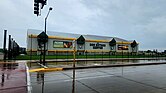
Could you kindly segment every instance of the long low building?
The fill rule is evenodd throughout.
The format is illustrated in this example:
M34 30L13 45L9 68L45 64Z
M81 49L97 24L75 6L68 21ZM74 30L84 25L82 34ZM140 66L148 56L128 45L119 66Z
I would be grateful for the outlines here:
M134 40L130 41L123 39L115 37L104 36L90 35L85 35L68 33L56 32L47 31L47 33L46 37L48 38L46 44L46 54L49 55L62 54L67 52L68 53L72 53L74 50L74 46L77 53L81 55L81 54L90 53L116 53L125 52L129 53L133 52L137 53L138 51L138 43ZM43 50L43 46L44 45L40 44L40 40L44 38L41 37L45 35L45 33L44 32L40 30L28 29L27 34L27 52L28 54L32 53L34 55L38 55L42 53L41 51Z

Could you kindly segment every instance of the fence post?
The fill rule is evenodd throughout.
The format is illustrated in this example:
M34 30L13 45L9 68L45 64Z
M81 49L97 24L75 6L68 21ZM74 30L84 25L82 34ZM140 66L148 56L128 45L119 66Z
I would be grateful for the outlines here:
M32 33L30 37L31 37L31 45L30 48L31 46L30 51L30 68L31 66L32 54ZM40 58L40 64L41 62L41 56ZM42 52L41 50L40 57Z
M103 60L103 50L102 52L102 62Z
M6 49L6 40L7 30L4 30L4 46L3 46L4 58L3 58L5 62L6 60L6 55L7 57L6 52L7 52Z
M57 51L55 51L56 61L57 59Z
M110 60L110 55L111 51L109 51L109 58Z
M86 61L87 59L87 51L85 52L86 56Z
M8 47L8 58L10 61L11 57L11 35L9 35L9 40L8 44L9 42Z

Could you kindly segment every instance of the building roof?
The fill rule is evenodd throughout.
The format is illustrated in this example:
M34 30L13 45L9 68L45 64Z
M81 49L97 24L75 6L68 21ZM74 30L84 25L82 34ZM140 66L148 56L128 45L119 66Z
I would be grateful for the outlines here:
M115 37L104 36L92 35L82 35L84 37L86 41L87 40L106 40L110 41L114 38L117 42L132 42L121 38ZM67 38L76 38L76 39L80 37L81 35L82 34L79 34L67 33L61 32L47 31L47 35L50 36L55 36ZM42 31L42 30L28 29L27 31L27 35L32 35L30 34L35 35L39 35Z

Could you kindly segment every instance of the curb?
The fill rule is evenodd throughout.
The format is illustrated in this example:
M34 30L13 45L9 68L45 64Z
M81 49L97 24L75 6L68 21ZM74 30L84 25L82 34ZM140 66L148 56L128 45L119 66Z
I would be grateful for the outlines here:
M39 69L35 69L27 70L31 73L32 72L47 72L58 71L62 71L64 69L62 68L37 68Z
M28 70L28 72L45 72L60 71L66 70L79 69L83 69L96 68L100 68L115 67L120 67L135 66L140 66L151 65L155 65L166 64L166 62L160 62L156 63L140 63L126 64L121 64L107 65L93 66L84 66L74 67L76 68L70 67L58 68L54 67L56 68L48 68L50 67L44 68L40 68Z
M136 64L138 63L130 64L121 64L109 65L95 66L88 66L84 67L86 66L79 67L75 67L76 70L77 69L81 69L94 68L98 68L111 67L120 67L133 66L137 66L150 65L155 65L166 64L166 62L160 62L156 63L140 63ZM63 68L63 70L68 70L75 69L72 67L65 67L67 68Z

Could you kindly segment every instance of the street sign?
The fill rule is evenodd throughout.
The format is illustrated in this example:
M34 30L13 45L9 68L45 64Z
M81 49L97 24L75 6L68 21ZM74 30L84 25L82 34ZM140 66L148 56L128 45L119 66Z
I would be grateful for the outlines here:
M40 33L37 37L38 45L41 46L41 45L46 43L47 41L48 43L48 36L44 31Z

